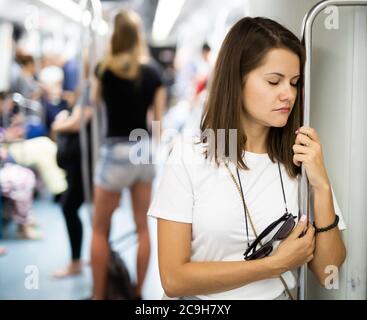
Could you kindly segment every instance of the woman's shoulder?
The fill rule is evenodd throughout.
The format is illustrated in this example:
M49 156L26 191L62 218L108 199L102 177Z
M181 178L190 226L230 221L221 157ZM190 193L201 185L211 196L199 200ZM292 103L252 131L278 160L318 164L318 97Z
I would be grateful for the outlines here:
M158 63L155 61L150 59L148 60L144 60L140 62L140 64L141 68L147 71L153 72L156 73L161 73L162 69Z
M168 159L171 163L175 161L178 161L187 165L203 164L205 160L205 145L201 142L199 137L193 136L185 137L187 136L178 135L180 136L176 137L172 143L170 154Z
M153 78L161 80L163 76L162 70L158 63L150 61L147 61L140 64L141 71L145 77Z

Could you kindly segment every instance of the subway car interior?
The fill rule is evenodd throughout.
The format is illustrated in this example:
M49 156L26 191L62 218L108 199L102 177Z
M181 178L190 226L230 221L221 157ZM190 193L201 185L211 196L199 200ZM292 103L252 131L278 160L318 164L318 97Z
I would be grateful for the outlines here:
M179 188L172 187L172 194L161 194L160 181L166 181L171 173L164 170L174 146L183 135L200 135L209 95L214 72L219 73L223 42L230 29L244 17L263 17L274 20L295 34L304 47L306 57L302 75L302 125L315 128L322 146L324 162L343 226L341 236L347 253L341 268L326 270L330 282L323 287L305 263L292 271L296 280L293 290L298 300L367 300L367 216L364 211L367 186L367 145L365 141L367 116L367 0L201 0L0 0L0 300L61 300L116 299L159 300L172 290L164 273L163 253L158 253L158 220L148 215L148 210L155 196L164 204L181 207ZM312 205L317 199L309 189L312 178L304 164L299 182L299 210L307 213L310 222L316 221ZM131 141L147 143L148 163L139 167L126 163ZM134 53L150 67L140 67L135 86L131 85L136 64ZM200 256L198 229L193 231L192 247L197 249L196 262ZM118 39L118 28L127 29L125 38ZM213 198L223 196L213 191L202 181ZM182 295L198 296L193 288ZM126 50L130 42L138 43L134 49ZM109 106L118 104L120 108L111 112ZM220 83L216 90L224 89L227 83ZM239 293L231 299L242 299ZM125 87L116 87L119 80ZM198 199L195 211L201 205ZM104 242L99 237L107 236Z

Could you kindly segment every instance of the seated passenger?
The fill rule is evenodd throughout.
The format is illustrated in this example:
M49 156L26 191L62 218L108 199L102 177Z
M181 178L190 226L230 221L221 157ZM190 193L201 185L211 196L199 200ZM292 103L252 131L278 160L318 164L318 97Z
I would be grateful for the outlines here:
M17 113L8 96L4 93L0 93L0 127L3 127L1 137L1 142L6 142L8 151L18 165L35 168L39 173L48 190L57 197L66 190L67 185L64 172L57 166L56 159L56 144L49 138L44 136L23 141L26 131L24 127L22 115ZM10 114L12 116L3 116ZM7 120L4 123L3 119Z
M4 148L0 148L0 160L3 165L0 169L0 181L1 195L11 201L12 205L10 214L13 221L18 224L18 234L21 238L28 239L40 239L41 235L35 228L33 220L31 215L33 202L33 194L36 181L34 173L29 169L25 168L14 163Z

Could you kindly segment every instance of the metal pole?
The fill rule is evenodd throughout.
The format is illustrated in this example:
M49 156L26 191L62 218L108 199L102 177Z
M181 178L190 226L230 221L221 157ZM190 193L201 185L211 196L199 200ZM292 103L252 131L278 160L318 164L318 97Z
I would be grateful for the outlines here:
M306 53L306 60L304 70L304 104L303 125L308 126L310 125L311 92L311 74L312 52L312 27L315 20L319 13L327 7L332 6L367 6L367 0L361 0L357 1L349 0L327 0L318 3L313 7L310 10L304 17L302 25L302 41L304 42ZM302 166L302 172L300 188L300 206L301 212L307 212L307 215L310 222L313 222L314 218L312 209L310 203L310 198L309 185L304 166ZM299 268L300 284L298 290L298 298L304 300L307 295L307 264Z
M97 57L96 52L97 48L96 44L97 38L97 28L102 18L102 8L100 0L81 0L79 4L83 13L90 8L91 12L91 21L88 27L86 35L87 39L88 57L89 66L88 70L84 70L85 66L82 66L83 82L81 100L80 136L80 140L82 159L82 171L84 192L85 198L90 213L90 217L92 220L92 213L91 206L92 202L91 189L90 190L92 178L90 172L94 172L95 164L99 148L99 141L100 139L98 122L99 118L99 110L98 106L92 105L94 110L92 120L92 133L92 150L89 150L90 146L88 140L87 124L84 115L84 108L89 105L90 100L85 95L90 95L91 79L93 75ZM90 163L89 155L92 152L92 163Z

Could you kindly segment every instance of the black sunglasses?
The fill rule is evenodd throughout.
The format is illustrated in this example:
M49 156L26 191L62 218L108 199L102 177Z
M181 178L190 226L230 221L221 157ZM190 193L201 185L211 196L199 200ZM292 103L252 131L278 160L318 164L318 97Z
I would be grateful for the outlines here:
M255 240L247 249L244 254L244 260L252 260L259 259L263 258L267 256L272 252L273 248L273 242L285 239L292 231L295 224L294 220L296 217L289 213L286 213L280 218L269 225ZM283 224L275 234L272 239L263 245L256 251L256 247L260 244L260 241L264 238L282 222L284 222Z

